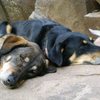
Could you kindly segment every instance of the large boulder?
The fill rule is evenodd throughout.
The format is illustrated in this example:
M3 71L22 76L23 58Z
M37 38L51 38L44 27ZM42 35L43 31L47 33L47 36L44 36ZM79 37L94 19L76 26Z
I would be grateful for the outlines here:
M90 28L100 30L100 3L99 5L100 1L100 0L87 0L87 6L86 4L87 8L87 12L89 12L84 16L85 24L87 30ZM97 37L93 35L88 32L89 34L90 35L95 38Z
M84 16L87 12L86 8L86 4L85 0L77 0L77 3L76 0L36 0L35 9L35 11L31 14L30 19L45 17L51 18L52 19L70 28L74 31L86 32L86 29L84 23Z
M99 4L100 4L100 0L96 0Z
M100 12L91 12L93 13L89 13L84 16L85 20L85 22L87 29L92 28L90 29L95 29L100 30ZM88 35L90 35L94 37L96 37L94 35L90 34Z
M86 24L84 20L84 15L85 15L90 12L91 12L96 9L100 8L99 4L96 1L96 0L77 0L77 3L75 0L0 0L0 12L1 12L0 16L0 20L6 20L10 21L23 20L28 19L29 15L31 14L30 19L39 18L47 17L52 19L70 28L74 31L79 31L84 33L88 33L88 30ZM34 10L34 5L35 6L35 12ZM33 11L34 11L32 14L30 13ZM34 2L36 1L36 3ZM100 0L97 0L98 1Z
M1 0L0 1L0 20L7 20L6 14L4 10L6 9L3 9L4 7L1 1Z
M1 4L0 2L0 9L1 13L0 16L0 20L7 20L11 21L22 20L28 19L29 16L34 9L35 0L0 0Z

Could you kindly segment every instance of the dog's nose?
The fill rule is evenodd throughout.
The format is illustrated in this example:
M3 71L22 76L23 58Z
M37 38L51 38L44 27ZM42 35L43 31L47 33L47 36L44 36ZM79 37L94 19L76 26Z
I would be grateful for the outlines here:
M15 78L16 80L15 76L11 75L9 76L8 77L6 83L7 85L11 85L10 86L15 84Z

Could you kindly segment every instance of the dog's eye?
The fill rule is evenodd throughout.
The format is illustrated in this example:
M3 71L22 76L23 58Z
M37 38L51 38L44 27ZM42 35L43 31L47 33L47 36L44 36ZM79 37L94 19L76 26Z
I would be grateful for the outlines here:
M89 43L85 40L83 40L82 42L83 44L87 44Z
M62 54L64 52L64 48L62 48L61 51Z

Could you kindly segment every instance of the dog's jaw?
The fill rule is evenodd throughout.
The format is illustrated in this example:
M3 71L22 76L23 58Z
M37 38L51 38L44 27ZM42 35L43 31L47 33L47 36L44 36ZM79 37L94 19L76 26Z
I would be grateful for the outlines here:
M98 51L97 53L85 54L75 58L72 62L72 65L76 65L85 64L98 65L100 64L100 53Z

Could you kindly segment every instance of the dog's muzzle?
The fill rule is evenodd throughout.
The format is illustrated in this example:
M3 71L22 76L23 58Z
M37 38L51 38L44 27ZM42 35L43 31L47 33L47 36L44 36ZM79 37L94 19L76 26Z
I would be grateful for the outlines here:
M22 48L18 48L14 50L8 54L4 56L1 58L2 68L0 70L0 78L3 84L9 88L15 88L20 86L18 85L21 85L25 79L25 75L26 76L28 71L34 66L35 66L35 64L37 57L41 54L34 54L33 49L29 47L20 47Z
M6 81L2 81L3 84L10 87L10 88L14 88L16 83L16 76L12 75L9 75Z

